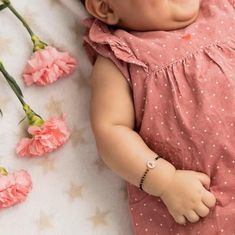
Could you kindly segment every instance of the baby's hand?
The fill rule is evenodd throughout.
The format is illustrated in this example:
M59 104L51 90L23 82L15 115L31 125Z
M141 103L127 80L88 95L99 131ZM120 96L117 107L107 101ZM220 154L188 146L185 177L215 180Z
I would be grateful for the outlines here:
M177 223L182 224L186 224L186 218L193 223L197 222L200 218L199 216L203 217L207 216L209 212L209 208L214 206L216 202L216 198L212 193L205 189L205 186L209 189L210 182L210 178L206 174L199 172L188 170L176 170L175 174L167 188L161 195L160 197L164 203L167 207L169 212Z

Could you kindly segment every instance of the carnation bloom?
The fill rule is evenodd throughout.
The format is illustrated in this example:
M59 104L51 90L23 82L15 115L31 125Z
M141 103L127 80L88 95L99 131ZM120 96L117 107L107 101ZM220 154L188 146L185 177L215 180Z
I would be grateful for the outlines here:
M4 208L12 206L21 202L25 200L29 192L31 191L32 187L32 183L31 176L25 170L21 170L7 175L7 171L3 168L0 169L4 169L4 173L0 173L0 208Z
M23 72L24 83L28 86L32 85L34 83L38 85L43 86L50 84L54 82L60 78L70 74L75 70L76 66L76 60L66 52L59 52L55 47L49 46L44 42L36 35L28 24L18 11L15 9L10 0L0 0L3 3L0 9L8 8L21 22L26 29L30 35L31 39L33 43L33 53L30 60L28 60Z
M60 117L52 117L48 120L42 122L44 123L40 126L34 125L30 125L28 128L28 133L33 137L31 138L24 138L20 140L17 144L16 151L18 156L23 157L32 157L41 156L46 154L55 150L62 145L67 141L70 135L64 120L65 118L63 113Z
M56 149L62 145L66 142L70 135L70 134L64 121L65 118L63 113L59 118L53 117L48 120L49 121L44 121L41 116L35 113L30 107L23 99L22 92L13 77L8 74L0 60L0 70L6 80L11 87L14 92L21 103L25 112L26 116L28 120L29 127L28 128L28 132L31 138L24 138L17 143L16 150L17 154L22 157L29 156L27 157L41 156L52 151Z
M76 60L72 57L66 52L60 52L55 48L47 45L44 49L40 49L34 52L31 58L27 63L24 69L23 74L24 82L28 87L34 83L38 85L43 86L54 82L60 78L70 74L75 70L76 66Z

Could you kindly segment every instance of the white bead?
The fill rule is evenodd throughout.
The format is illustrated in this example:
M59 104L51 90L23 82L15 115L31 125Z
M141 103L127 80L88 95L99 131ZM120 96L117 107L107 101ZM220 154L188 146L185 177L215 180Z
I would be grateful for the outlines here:
M150 160L148 161L147 162L147 166L151 169L155 167L156 165L154 160Z

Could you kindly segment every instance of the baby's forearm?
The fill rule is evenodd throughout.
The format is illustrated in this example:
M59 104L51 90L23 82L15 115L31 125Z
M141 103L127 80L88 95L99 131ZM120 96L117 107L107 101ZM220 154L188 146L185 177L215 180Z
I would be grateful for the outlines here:
M117 125L108 125L98 132L100 133L95 133L96 144L99 154L109 168L119 175L121 177L130 183L138 187L141 178L143 174L146 169L146 162L149 160L153 160L156 156L155 152L152 151L145 143L138 133L129 128L125 126ZM147 192L154 195L158 196L163 192L167 185L171 180L175 172L175 167L170 163L162 158L161 158L156 161L156 167L148 172L145 178L143 185L143 189Z

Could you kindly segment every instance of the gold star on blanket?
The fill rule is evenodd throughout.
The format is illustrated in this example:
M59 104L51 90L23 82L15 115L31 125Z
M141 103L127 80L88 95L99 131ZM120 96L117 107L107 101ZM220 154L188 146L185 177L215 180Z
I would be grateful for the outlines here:
M37 225L39 230L40 231L51 228L52 227L53 227L51 220L52 220L52 216L51 215L47 215L47 214L41 211L40 214L39 218L36 222Z
M101 212L101 211L97 206L96 209L95 215L92 216L88 218L91 222L93 224L93 228L94 228L99 225L107 225L107 223L106 218L105 218L110 211L105 211Z
M12 51L11 45L12 43L12 39L5 37L7 38L1 37L0 40L0 55L6 54L6 53L10 54Z
M95 160L94 164L97 165L99 172L101 172L108 169L108 168L105 164L103 160L102 160L100 156L97 156L99 157Z
M50 97L49 101L46 105L45 109L48 110L50 116L58 114L59 116L62 112L62 102L58 100L57 101L54 97Z
M55 159L52 159L50 155L50 158L48 157L43 158L41 162L39 163L43 170L43 173L44 175L51 171L55 170Z
M67 193L69 197L72 201L77 198L82 198L82 193L83 187L81 186L79 186L75 184L72 182L71 181L70 186L69 190L65 193Z
M85 144L86 142L85 138L83 136L86 129L87 128L80 128L74 127L73 131L71 133L71 141L73 146L75 147L79 144Z

